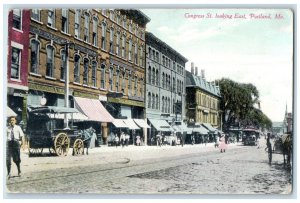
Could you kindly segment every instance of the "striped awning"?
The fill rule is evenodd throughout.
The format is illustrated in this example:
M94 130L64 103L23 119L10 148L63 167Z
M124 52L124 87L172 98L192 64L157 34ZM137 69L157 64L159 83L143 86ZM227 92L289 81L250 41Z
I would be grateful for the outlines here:
M199 127L194 127L192 131L195 132L199 133L204 135L210 133L208 132L210 131L205 128L201 126L197 126Z
M150 128L150 127L144 119L133 119L134 121L139 127L144 128Z
M79 111L87 116L88 116L89 120L103 122L113 122L114 120L114 119L104 107L100 101L100 100L86 98L74 97L75 101L75 105L76 107Z
M202 123L203 126L211 132L215 132L218 130L216 129L213 127L212 127L210 123Z
M141 128L137 126L133 120L134 119L123 119L123 121L127 126L128 128L133 130L134 129L139 129Z
M120 128L127 128L128 127L124 122L122 119L114 119L114 121L112 122L115 127Z
M172 132L173 130L169 124L164 120L158 119L149 119L150 122L154 127L157 131Z

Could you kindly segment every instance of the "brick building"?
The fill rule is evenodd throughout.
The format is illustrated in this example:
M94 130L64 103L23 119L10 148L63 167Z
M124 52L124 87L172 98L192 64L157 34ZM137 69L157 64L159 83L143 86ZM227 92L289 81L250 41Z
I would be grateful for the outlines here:
M28 10L14 9L9 12L8 21L8 46L7 54L8 52L7 67L7 104L17 115L17 119L19 123L21 121L26 122L26 108L28 88L27 78L28 76L28 61L29 33L30 17L30 13Z
M28 69L29 75L28 80L29 86L28 105L40 105L41 98L46 98L46 105L53 106L64 106L65 69L67 66L67 59L69 66L69 72L70 106L75 105L80 109L84 109L83 104L89 105L96 104L95 109L102 113L97 116L93 115L94 112L84 112L89 118L101 124L100 131L104 138L107 137L108 122L111 122L111 117L126 116L132 118L143 118L144 101L145 49L145 28L149 20L143 13L137 10L93 9L48 9L44 10L36 9L31 9L31 20L29 40L30 44L30 54L28 64ZM110 115L103 107L100 99L109 111ZM71 43L66 50L66 42ZM115 95L121 95L121 97L115 99Z

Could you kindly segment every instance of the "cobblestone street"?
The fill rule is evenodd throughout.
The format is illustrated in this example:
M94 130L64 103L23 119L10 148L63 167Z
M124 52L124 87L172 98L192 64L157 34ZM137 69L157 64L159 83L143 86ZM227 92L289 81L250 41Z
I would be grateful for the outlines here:
M259 146L244 146L240 144L230 144L226 153L222 153L211 144L205 145L189 145L173 147L169 146L157 147L136 147L132 146L123 148L106 147L91 149L89 155L75 157L70 155L66 157L28 157L26 153L22 153L22 177L14 177L7 181L7 189L13 193L82 193L105 194L289 194L292 190L290 174L283 166L283 160L281 155L274 155L272 165L268 165L267 154L264 150L265 143L263 139Z

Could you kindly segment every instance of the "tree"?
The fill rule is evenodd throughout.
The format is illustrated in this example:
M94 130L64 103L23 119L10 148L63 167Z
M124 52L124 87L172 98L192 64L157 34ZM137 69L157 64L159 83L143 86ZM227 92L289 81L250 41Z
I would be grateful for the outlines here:
M236 82L226 78L222 78L222 79L215 82L219 84L222 99L220 104L220 108L224 111L223 118L223 128L226 129L233 125L240 124L244 125L246 124L267 127L269 127L271 122L269 118L263 114L260 110L255 108L254 105L259 102L259 92L255 86L251 83L245 84Z

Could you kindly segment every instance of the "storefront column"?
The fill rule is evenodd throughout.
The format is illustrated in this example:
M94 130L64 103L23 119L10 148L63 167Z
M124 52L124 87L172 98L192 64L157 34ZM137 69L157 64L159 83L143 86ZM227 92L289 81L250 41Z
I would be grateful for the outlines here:
M102 132L103 144L107 144L108 130L107 123L101 123L102 128Z
M24 128L28 127L27 126L27 96L24 96L23 99L23 103L22 116L22 120L24 124Z
M146 147L147 145L147 128L143 128L144 139L144 143Z

